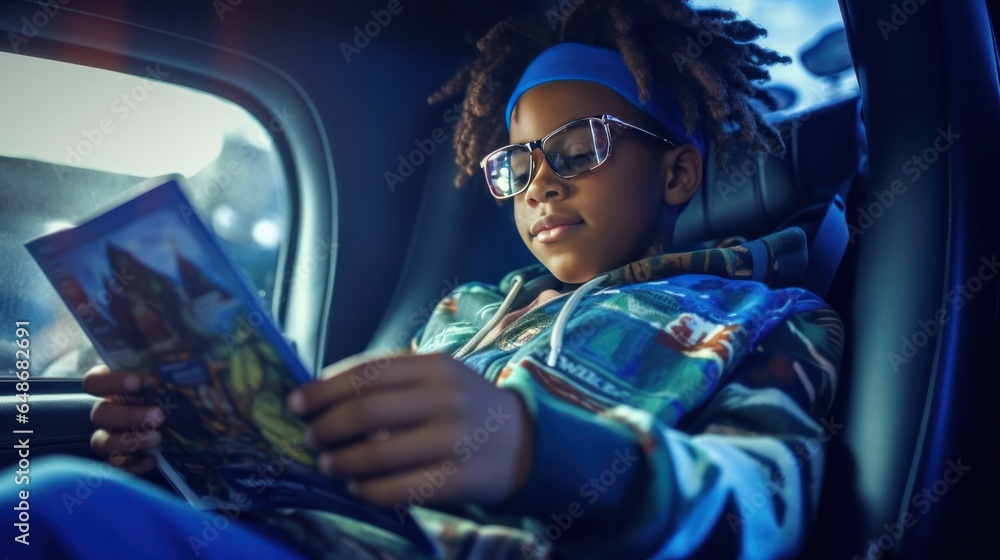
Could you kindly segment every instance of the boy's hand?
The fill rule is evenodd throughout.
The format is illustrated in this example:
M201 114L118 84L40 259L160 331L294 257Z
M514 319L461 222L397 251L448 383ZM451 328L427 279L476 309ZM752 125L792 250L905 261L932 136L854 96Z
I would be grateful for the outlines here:
M97 366L86 373L83 379L83 389L90 394L105 398L92 407L91 420L96 429L90 440L91 448L98 456L105 457L114 465L137 474L147 472L155 466L155 460L145 452L160 445L161 435L156 429L163 422L165 415L159 407L123 404L116 396L133 394L137 395L142 386L142 381L138 374L127 372L111 372L107 366Z
M352 480L355 494L380 505L406 504L412 493L431 503L464 502L495 504L512 497L523 485L530 469L534 445L531 421L520 397L513 391L496 387L463 364L444 354L401 354L368 361L341 362L325 369L328 378L308 384L289 395L290 410L310 419L305 439L320 452L320 468L324 473Z

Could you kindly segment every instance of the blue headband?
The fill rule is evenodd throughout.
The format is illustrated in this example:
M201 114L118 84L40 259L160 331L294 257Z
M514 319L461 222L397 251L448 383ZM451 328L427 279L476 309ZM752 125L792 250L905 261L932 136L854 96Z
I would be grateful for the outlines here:
M668 88L651 83L649 100L643 104L639 99L638 84L617 51L575 43L560 43L539 54L528 66L511 96L506 108L506 124L509 130L512 111L522 94L535 86L549 82L567 80L579 80L599 83L611 89L655 119L678 141L692 143L704 157L706 153L704 131L698 126L690 137L683 122L683 109Z

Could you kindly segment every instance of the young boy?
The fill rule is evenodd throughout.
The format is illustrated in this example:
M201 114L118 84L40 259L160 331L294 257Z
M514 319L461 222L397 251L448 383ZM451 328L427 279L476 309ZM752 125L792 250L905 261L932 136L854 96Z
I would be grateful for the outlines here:
M523 18L499 23L479 43L481 55L434 98L465 91L464 115L455 135L462 180L482 166L491 192L499 199L512 198L518 231L540 264L505 276L499 286L463 285L443 300L413 342L415 352L372 361L353 359L326 368L324 378L292 393L288 405L310 421L305 440L321 452L321 470L349 480L355 494L383 506L415 505L412 516L441 543L448 558L551 557L784 557L801 549L817 505L823 462L821 419L832 403L843 336L841 321L817 296L790 286L806 264L804 233L792 228L744 245L670 253L675 220L701 184L706 141L724 150L736 135L763 151L782 152L781 138L748 104L748 97L762 97L752 82L768 77L763 67L785 59L752 43L764 30L723 10L692 10L685 1L580 3L560 22ZM347 522L322 513L264 514L267 547L294 543L309 555L399 557L410 554L402 545L365 537ZM95 406L93 449L134 473L153 468L143 451L130 452L122 435L148 418L163 421L159 410L104 401ZM134 374L96 370L85 377L84 388L100 396L134 392L140 381ZM713 41L696 56L687 50L687 40L708 29ZM507 85L501 97L483 87L487 80ZM241 527L232 534L250 540L263 538ZM155 447L159 441L153 430L142 447ZM174 511L169 517L198 518Z

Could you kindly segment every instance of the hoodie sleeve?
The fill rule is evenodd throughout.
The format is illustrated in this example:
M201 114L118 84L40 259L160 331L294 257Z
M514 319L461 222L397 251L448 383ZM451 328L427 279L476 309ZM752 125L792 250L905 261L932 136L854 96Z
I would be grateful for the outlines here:
M526 558L541 557L553 548L571 557L686 558L765 558L789 556L801 548L817 507L824 456L823 445L841 428L827 414L832 403L843 342L843 323L829 308L794 314L767 333L699 407L674 422L664 408L658 414L625 404L596 411L572 402L550 384L561 372L551 370L552 376L538 375L545 363L530 356L518 362L503 385L520 393L536 424L534 463L525 487L509 502L487 513L529 517L537 522L538 549L524 552Z

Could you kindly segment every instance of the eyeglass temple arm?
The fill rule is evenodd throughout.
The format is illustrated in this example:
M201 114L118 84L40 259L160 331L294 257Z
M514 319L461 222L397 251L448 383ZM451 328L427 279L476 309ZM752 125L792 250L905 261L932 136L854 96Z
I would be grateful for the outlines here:
M639 131L668 144L673 147L677 147L677 143L669 139L663 137L638 126L625 122L615 117L608 115L604 115L605 120Z

